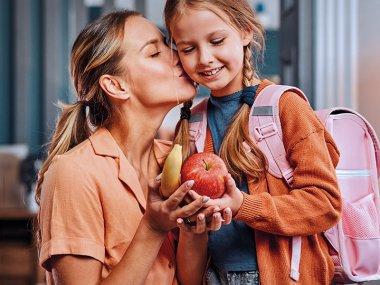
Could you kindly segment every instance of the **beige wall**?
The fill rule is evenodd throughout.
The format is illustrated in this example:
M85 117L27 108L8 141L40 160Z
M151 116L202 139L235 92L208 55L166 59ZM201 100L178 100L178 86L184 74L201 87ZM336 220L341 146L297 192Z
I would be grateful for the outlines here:
M380 18L379 14L380 8L380 0L362 0L358 6L359 11L358 20L358 86L359 92L357 100L359 112L364 115L373 126L379 138L380 136Z

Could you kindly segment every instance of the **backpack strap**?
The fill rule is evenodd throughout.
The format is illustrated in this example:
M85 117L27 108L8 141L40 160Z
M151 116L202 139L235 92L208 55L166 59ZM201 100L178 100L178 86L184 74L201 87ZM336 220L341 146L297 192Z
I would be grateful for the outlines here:
M379 140L375 132L375 131L371 125L362 115L355 111L351 109L342 107L336 107L332 108L324 109L316 111L316 113L323 124L330 133L332 131L331 123L328 119L331 114L344 113L349 113L354 114L360 118L365 124L368 132L372 140L375 151L376 166L377 172L377 177L380 177L380 145Z
M257 96L250 112L248 125L251 139L257 143L266 156L268 160L269 167L268 171L274 176L278 178L283 178L290 187L293 179L293 169L287 161L285 148L282 139L282 130L279 115L279 99L285 92L290 91L294 92L307 101L306 97L302 91L295 87L280 85L269 85L262 90ZM195 145L197 152L203 152L204 148L206 136L207 124L207 107L208 99L205 99L192 109L192 114L189 123L190 139ZM294 281L299 281L299 270L302 242L302 237L296 236L292 238L292 251L290 276ZM243 142L244 146L248 148L247 142Z
M273 84L266 87L258 94L250 111L248 126L251 139L257 143L257 144L264 153L268 161L268 171L274 176L278 178L283 178L290 188L293 180L293 169L290 165L286 157L286 153L283 141L282 130L279 115L279 99L285 92L290 91L294 92L307 101L308 101L305 95L300 89L290 86Z
M208 98L205 98L197 105L191 110L191 117L189 120L190 143L195 146L197 152L203 152L205 143L207 126L207 113L206 115L207 110Z
M282 129L279 114L279 102L280 98L285 92L290 91L294 92L308 102L307 98L301 90L292 86L278 85L269 85L262 90L257 96L251 109L249 116L248 126L251 139L255 141L260 148L264 153L268 161L268 171L275 177L284 179L291 189L293 178L293 169L288 162L285 149L283 142ZM302 240L302 236L294 236L292 239L292 250L290 276L293 280L298 281L300 276L299 269L301 254Z

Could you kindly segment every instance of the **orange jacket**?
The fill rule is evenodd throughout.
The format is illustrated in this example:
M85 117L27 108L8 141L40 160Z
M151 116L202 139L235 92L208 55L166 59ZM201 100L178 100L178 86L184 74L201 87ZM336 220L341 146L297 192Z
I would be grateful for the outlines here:
M284 144L289 162L294 168L294 175L293 188L289 189L286 183L268 173L259 183L249 183L249 195L244 193L243 204L234 219L242 221L254 229L258 264L261 283L264 285L285 284L302 284L309 285L330 284L334 273L334 266L328 252L328 246L322 232L332 227L338 222L342 209L342 203L334 169L339 159L339 153L334 142L314 113L308 103L292 92L288 92L281 97L279 109L282 127ZM297 283L290 278L291 244L293 236L303 236L300 266L300 279ZM213 152L213 144L209 129L206 136L205 151ZM259 86L258 92L272 82L264 81Z

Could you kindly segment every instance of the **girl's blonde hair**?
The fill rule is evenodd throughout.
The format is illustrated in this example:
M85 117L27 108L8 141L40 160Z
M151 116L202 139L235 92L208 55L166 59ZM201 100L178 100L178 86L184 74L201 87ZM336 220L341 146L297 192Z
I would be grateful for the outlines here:
M246 87L250 86L254 77L258 77L256 72L258 60L262 60L265 47L264 30L262 26L258 21L253 11L246 0L167 0L164 12L166 26L171 36L171 28L175 23L176 19L180 18L185 13L186 9L191 9L202 10L206 9L212 11L233 26L236 30L240 31L251 32L253 35L251 42L244 48L243 79L242 86ZM250 106L244 103L229 125L222 143L219 154L226 164L229 171L235 179L241 180L242 175L246 175L253 181L258 181L262 176L266 168L267 162L264 154L250 138L247 125ZM185 158L189 155L189 122L185 119L181 119L176 139L176 142L183 145ZM252 150L249 153L243 145L244 140Z
M70 69L71 77L78 99L76 103L72 104L59 104L62 110L62 112L57 122L55 130L48 148L48 155L41 168L38 176L35 199L38 205L40 204L41 190L44 179L44 175L51 164L55 156L65 153L72 148L87 139L95 128L108 125L111 121L112 117L115 112L112 108L111 104L106 95L100 86L99 81L100 77L105 74L116 75L121 74L123 70L119 65L123 55L122 48L124 36L124 26L128 17L133 16L139 16L139 13L132 11L119 11L108 14L88 25L78 36L72 47ZM39 228L37 231L37 242L39 245L41 238ZM85 113L88 109L88 115Z

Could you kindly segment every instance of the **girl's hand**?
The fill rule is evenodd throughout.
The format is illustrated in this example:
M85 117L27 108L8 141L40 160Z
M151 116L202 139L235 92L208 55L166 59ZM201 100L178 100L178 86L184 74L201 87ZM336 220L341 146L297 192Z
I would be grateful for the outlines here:
M243 202L243 195L241 191L237 188L234 180L230 174L228 174L225 179L226 190L224 194L219 198L215 199L211 199L203 206L210 207L218 207L222 209L230 208L232 212L232 216L236 215L241 206ZM193 191L190 191L189 194L194 200L199 199L200 196Z
M202 208L209 199L209 197L204 196L200 196L189 204L182 207L179 207L184 198L191 188L194 183L194 180L187 181L180 186L167 200L164 200L159 193L158 189L160 184L159 179L149 181L149 185L146 209L143 219L144 219L150 228L157 232L165 233L177 226L177 219L185 219L193 215Z

